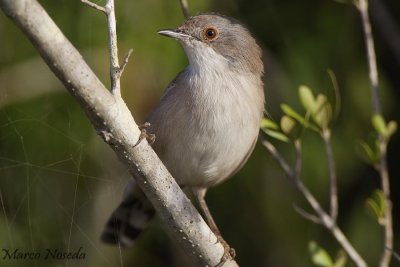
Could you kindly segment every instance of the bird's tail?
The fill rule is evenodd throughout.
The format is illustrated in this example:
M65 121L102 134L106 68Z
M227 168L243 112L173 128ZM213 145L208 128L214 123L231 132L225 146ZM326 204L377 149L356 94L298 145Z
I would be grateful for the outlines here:
M112 214L107 222L101 237L102 241L110 244L119 245L123 247L131 247L140 233L146 229L155 212L151 204L140 189L132 179L126 189L122 203L117 208Z

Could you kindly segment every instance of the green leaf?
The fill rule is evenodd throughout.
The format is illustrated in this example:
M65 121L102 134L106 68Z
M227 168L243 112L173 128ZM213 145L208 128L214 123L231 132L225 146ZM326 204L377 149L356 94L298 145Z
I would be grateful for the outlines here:
M333 262L331 258L327 252L322 248L314 241L311 241L309 244L309 251L311 255L311 259L314 264L318 266L325 267L333 267Z
M379 156L376 151L373 150L369 144L361 140L360 139L357 143L356 150L362 159L366 162L373 165L376 164L379 158Z
M286 104L282 104L280 105L283 112L288 116L293 118L299 122L300 124L304 125L305 123L305 119L293 109L293 108Z
M334 98L334 105L332 117L336 119L338 116L340 112L341 108L341 96L339 87L335 73L330 69L328 69L327 72L331 80L334 93L335 97Z
M296 121L290 117L286 115L285 115L281 118L280 125L280 126L283 132L288 135L289 134L292 132L296 125Z
M387 130L388 138L389 138L397 131L397 127L398 127L396 122L394 121L390 121L387 125Z
M310 113L314 113L316 106L316 104L314 96L310 88L304 85L303 85L299 87L299 97L302 104L306 111Z
M270 129L277 130L279 129L278 124L273 121L270 119L263 117L265 118L262 118L261 124L261 128L264 129Z
M288 105L283 103L283 104L280 105L282 110L287 116L291 117L301 124L304 128L309 128L314 131L319 132L319 129L314 125L309 123L308 119L306 119L298 113L291 107Z
M377 114L374 114L372 118L372 124L374 128L377 132L383 136L386 136L387 134L387 127L384 119L381 115Z
M339 251L336 257L335 262L333 265L333 267L345 267L345 266L347 262L347 255L343 250L339 250Z
M371 197L366 200L366 205L368 213L375 219L380 223L384 217L385 213L386 204L385 197L382 191L380 190L376 190L372 193Z
M317 125L321 127L327 127L332 117L332 108L326 96L322 94L318 94L316 101L315 110L313 114L313 118Z
M397 128L397 123L394 121L390 121L387 125L383 117L379 114L375 114L372 118L372 124L375 130L387 141L389 140L392 135L396 132Z
M262 129L267 135L273 138L283 142L289 142L289 138L282 133L274 130L266 129Z

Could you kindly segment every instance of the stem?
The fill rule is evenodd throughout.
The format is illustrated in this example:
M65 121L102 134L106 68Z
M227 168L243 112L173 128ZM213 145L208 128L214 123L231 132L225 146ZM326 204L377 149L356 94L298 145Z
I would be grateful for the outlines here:
M385 197L385 216L383 221L384 233L384 245L382 255L379 266L382 267L388 267L392 258L393 238L392 204L390 198L390 182L388 172L386 155L387 147L386 142L382 136L379 136L380 158L378 169L381 181L382 190ZM380 114L382 113L380 105L379 94L379 85L377 67L376 59L373 36L371 29L370 21L368 11L368 0L357 0L356 5L361 15L367 53L369 72L369 77L371 85L372 102L374 114ZM391 248L390 250L386 248Z
M392 203L390 199L390 186L389 177L386 158L387 152L387 145L385 141L381 140L380 143L380 151L381 155L380 162L378 168L379 174L381 178L381 185L382 189L385 199L385 213L383 222L384 230L384 247L380 262L380 267L389 267L393 252L392 247L393 249L393 230L392 207ZM392 249L385 249L390 248Z
M120 88L120 69L118 57L117 35L116 30L116 20L115 15L114 0L107 0L105 7L107 11L108 30L109 34L109 41L110 63L110 73L111 85L112 89L111 90L113 94L119 96L121 95Z
M338 213L338 206L337 183L337 179L335 163L331 141L331 133L329 129L323 129L321 134L322 138L324 141L326 153L328 164L330 184L330 216L335 224L336 224Z
M371 85L372 104L374 113L379 114L381 113L381 109L379 95L379 84L377 67L375 51L374 42L368 11L368 0L358 0L356 6L361 14L363 30L364 31L365 43L368 61L369 73L369 77Z
M119 65L118 52L117 35L116 26L115 7L114 0L107 0L106 4L104 7L96 4L88 0L81 0L81 2L89 6L106 14L107 19L109 42L110 72L111 87L111 91L113 95L117 97L121 97L121 92L120 79L125 67L132 52L132 48L128 53L124 60L122 66Z
M273 144L266 140L262 140L262 143L271 154L273 157L280 165L288 177L295 183L296 187L306 200L313 209L323 226L327 228L349 256L354 263L358 267L367 267L367 265L363 258L361 257L340 229L334 222L330 215L326 213L318 201L304 184L296 173L289 165L281 154L278 152ZM301 142L295 142L296 156L297 157L301 156ZM298 168L298 164L299 160L296 158L296 168Z
M185 18L188 18L190 15L188 4L187 0L180 0L180 3L183 14Z

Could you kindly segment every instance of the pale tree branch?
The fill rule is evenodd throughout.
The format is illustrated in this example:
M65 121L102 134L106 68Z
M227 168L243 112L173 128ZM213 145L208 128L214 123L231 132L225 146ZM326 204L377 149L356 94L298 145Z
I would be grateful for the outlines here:
M122 66L119 65L118 52L117 35L116 26L115 9L115 5L114 0L107 0L107 1L104 7L98 5L94 3L87 0L81 0L81 2L85 4L106 14L107 18L108 31L109 41L110 68L111 91L113 95L117 97L121 97L121 93L120 78L125 67L126 63ZM130 50L124 60L127 62L132 50Z
M384 231L384 245L381 259L379 265L381 267L389 267L392 256L392 251L385 248L393 248L393 230L392 207L392 203L390 197L390 183L387 164L387 141L381 136L379 136L379 141L380 157L378 166L378 170L381 181L381 186L385 199L385 207L383 223ZM360 13L362 21L368 63L370 84L371 84L371 95L374 114L380 114L382 113L379 96L379 84L377 66L373 36L368 11L368 0L356 0L355 4Z
M318 201L304 184L294 169L292 169L285 159L279 152L272 143L264 139L261 141L264 147L269 151L272 156L279 164L286 174L295 185L297 189L302 195L315 212L315 215L310 214L301 209L296 209L301 215L315 223L319 223L329 230L334 237L351 259L357 267L368 267L365 261L358 253L338 226L334 222L332 217L324 210ZM299 160L297 158L301 156L301 142L296 142L295 140L296 159L295 168L298 169Z
M88 0L81 0L81 2L91 7L92 8L93 8L106 14L107 14L107 9L106 11L105 7L98 5Z
M190 15L189 8L187 0L179 0L183 14L185 18L188 18Z
M122 162L128 167L130 172L155 208L170 234L180 245L196 266L215 266L219 264L224 253L224 248L186 196L152 149L144 139L139 145L134 146L140 136L140 131L129 110L120 97L116 97L108 91L86 63L80 54L64 35L36 0L0 0L0 8L26 35L39 52L47 64L85 111L87 115L97 132L116 153ZM238 266L236 262L230 259L223 264L224 267Z

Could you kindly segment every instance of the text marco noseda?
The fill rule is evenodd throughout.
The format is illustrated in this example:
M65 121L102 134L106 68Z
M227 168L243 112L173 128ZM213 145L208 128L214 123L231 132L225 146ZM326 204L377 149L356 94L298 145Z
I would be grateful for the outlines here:
M5 260L42 260L40 259L49 260L82 260L86 258L86 254L83 250L83 247L79 247L79 249L75 251L63 251L59 249L46 249L42 251L24 251L17 248L15 249L6 249L4 248L1 250L2 254L1 260Z

